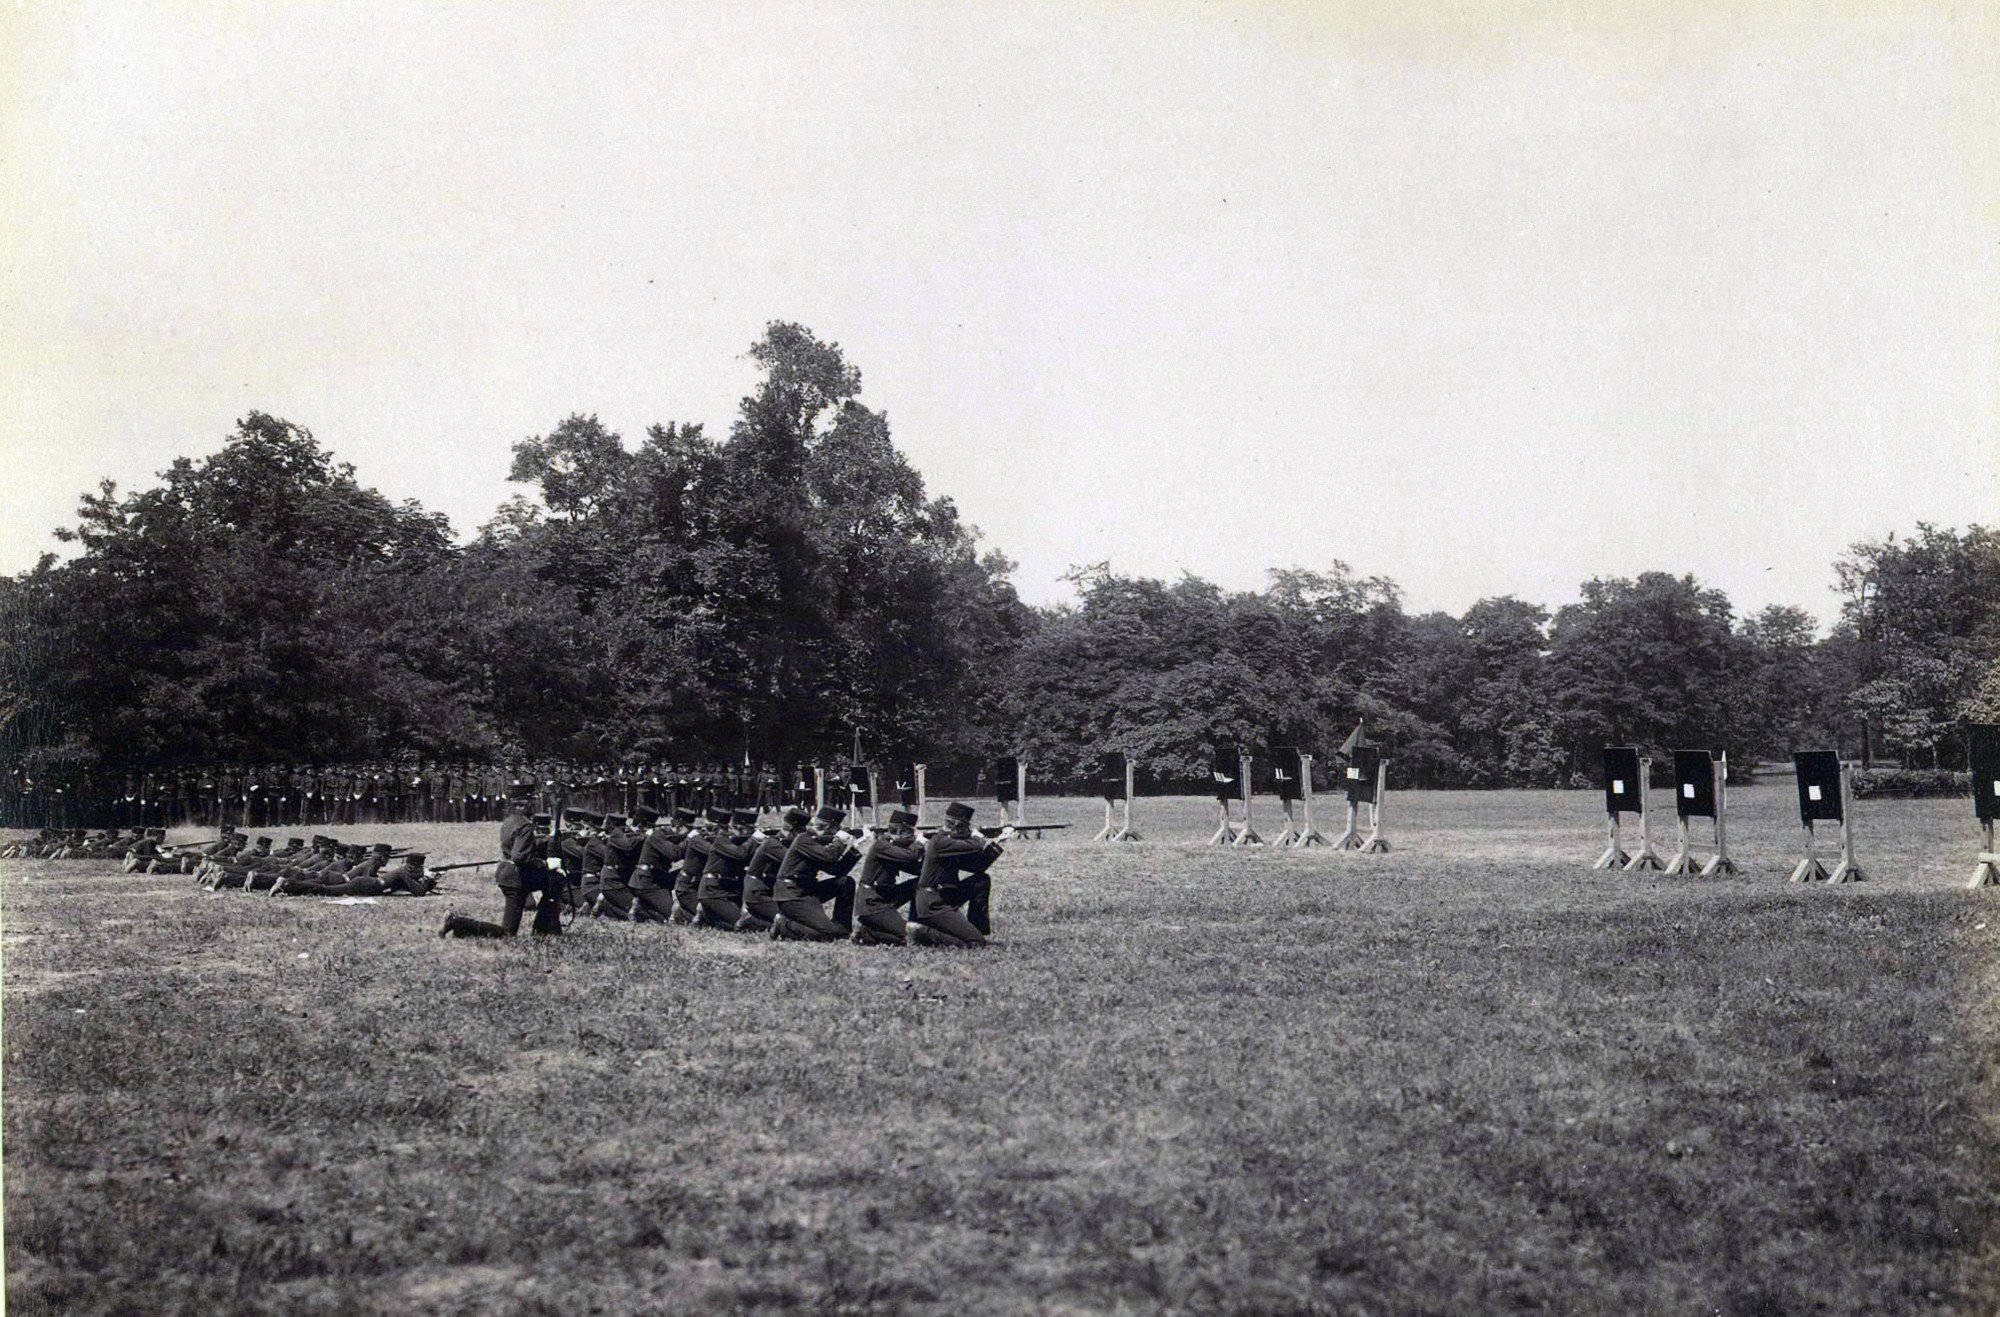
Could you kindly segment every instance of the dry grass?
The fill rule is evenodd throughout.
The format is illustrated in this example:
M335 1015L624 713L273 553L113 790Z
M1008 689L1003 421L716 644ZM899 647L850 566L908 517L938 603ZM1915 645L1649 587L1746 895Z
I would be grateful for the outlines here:
M1589 874L1600 841L1594 798L1573 794L1410 794L1392 800L1390 856L1219 853L1193 844L1213 826L1201 801L1141 801L1142 846L1116 850L1077 837L1013 845L997 878L998 947L972 954L776 944L715 933L591 922L557 943L442 944L432 935L446 905L492 911L492 888L463 877L449 899L347 907L193 891L182 878L124 877L97 865L15 863L4 876L7 1300L16 1312L622 1313L647 1311L968 1312L1991 1312L2000 1265L2000 1125L1992 1121L2000 986L2000 899L1960 890L1975 836L1963 802L1880 802L1864 808L1862 857L1875 879L1858 889L1791 889L1787 788L1734 795L1741 878L1697 881ZM342 836L424 841L437 864L484 853L492 827L344 829ZM1089 802L1030 802L1036 817L1095 823Z

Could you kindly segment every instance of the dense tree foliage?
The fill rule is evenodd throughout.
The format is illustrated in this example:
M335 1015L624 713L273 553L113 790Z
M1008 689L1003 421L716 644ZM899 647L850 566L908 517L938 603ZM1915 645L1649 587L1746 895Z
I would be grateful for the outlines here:
M1829 636L1806 611L1778 606L1739 620L1721 591L1665 573L1584 582L1578 600L1554 610L1512 597L1481 600L1461 615L1406 615L1395 583L1347 568L1274 570L1262 591L1230 592L1191 576L1172 583L1120 575L1103 563L1073 571L1075 604L1030 610L1014 594L1005 557L981 550L950 499L932 494L895 446L887 415L862 403L860 370L802 326L774 322L750 352L761 378L723 439L696 423L655 424L635 446L583 413L514 445L509 476L524 487L463 547L441 517L366 489L301 426L253 412L214 456L175 461L155 488L124 495L108 483L83 499L69 539L80 552L0 581L0 751L13 765L133 768L206 762L427 758L778 762L839 754L858 736L873 754L959 759L1018 750L1048 779L1082 780L1108 750L1132 754L1156 784L1200 781L1217 744L1296 745L1326 756L1357 721L1388 746L1403 784L1486 786L1587 782L1604 743L1715 747L1747 759L1824 746L1952 765L1964 718L2000 716L2000 532L1919 527L1914 538L1858 544L1836 565L1844 605Z

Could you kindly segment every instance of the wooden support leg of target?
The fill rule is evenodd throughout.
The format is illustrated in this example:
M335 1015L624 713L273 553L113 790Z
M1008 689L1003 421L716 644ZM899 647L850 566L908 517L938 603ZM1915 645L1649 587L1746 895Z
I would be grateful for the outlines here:
M1235 827L1230 813L1228 800L1218 800L1219 824L1217 831L1209 840L1208 845L1233 845L1235 838Z
M1995 824L1991 821L1982 821L1983 848L1977 855L1975 868L1967 888L1978 888L1990 886L2000 886L2000 852L1996 852L1995 841Z
M1640 762L1640 812L1641 838L1640 847L1623 867L1625 871L1663 870L1665 866L1653 845L1648 804L1651 759L1641 757Z
M1850 778L1851 767L1843 763L1841 767L1842 820L1841 825L1841 858L1829 878L1830 882L1836 883L1865 881L1865 874L1855 861L1853 838L1853 812Z
M1285 820L1283 830L1269 843L1273 848L1293 846L1297 843L1299 836L1294 817L1294 803L1289 800L1281 800L1281 809Z
M1391 849L1388 841L1381 836L1382 815L1386 793L1386 769L1388 761L1384 759L1378 762L1375 798L1370 805L1371 828L1359 849L1365 853L1387 853Z
M1106 841L1111 839L1114 831L1114 804L1107 798L1104 802L1105 813L1104 824L1097 834L1093 836L1092 841Z
M1243 755L1240 759L1241 798L1243 807L1243 823L1234 841L1235 845L1243 847L1264 845L1263 841L1256 832L1252 823L1252 807L1253 791L1251 774L1252 764L1251 756Z
M1293 844L1298 847L1306 847L1329 844L1327 838L1316 829L1312 820L1312 808L1313 798L1311 773L1312 759L1310 755L1302 755L1300 786L1301 796L1300 805L1302 816L1300 835Z
M1726 837L1727 795L1727 753L1719 756L1716 772L1716 811L1714 820L1715 852L1699 871L1699 876L1708 877L1718 873L1733 874L1737 872L1737 866L1728 854Z
M916 798L914 810L918 817L919 827L922 823L922 817L926 803L926 765L920 763L914 765L914 783Z
M1358 850L1361 844L1358 834L1358 825L1359 809L1357 803L1351 799L1346 803L1346 820L1344 829L1331 843L1333 850Z
M1128 757L1125 767L1125 787L1123 803L1123 822L1110 836L1109 840L1136 842L1142 839L1132 826L1132 804L1134 797L1134 769Z
M1609 815L1609 838L1607 848L1591 867L1594 871L1621 868L1628 864L1630 858L1622 848L1620 841L1620 820L1618 812L1614 810Z
M1669 875L1684 875L1695 873L1698 867L1693 859L1691 851L1691 837L1687 819L1683 817L1677 817L1677 849L1665 866L1664 872Z
M1815 832L1812 824L1809 820L1803 824L1803 856L1790 875L1788 881L1801 883L1826 880L1830 875L1817 857Z

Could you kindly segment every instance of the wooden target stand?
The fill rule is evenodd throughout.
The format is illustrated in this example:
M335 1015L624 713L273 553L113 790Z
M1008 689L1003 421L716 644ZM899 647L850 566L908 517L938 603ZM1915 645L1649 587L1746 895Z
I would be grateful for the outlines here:
M1976 856L1976 866L1967 887L1973 889L2000 885L2000 852L1995 849L1995 822L1991 819L1981 820L1983 848Z
M1647 798L1652 761L1650 757L1640 756L1633 760L1625 760L1627 766L1636 763L1633 792L1629 793L1617 789L1621 784L1607 783L1607 805L1609 835L1607 848L1592 866L1592 870L1657 871L1666 867L1653 844ZM1640 840L1638 849L1628 855L1624 850L1621 832L1621 809L1611 802L1628 794L1635 795L1640 825Z
M1118 789L1109 777L1102 783L1107 790L1104 796L1105 814L1104 825L1094 837L1093 841L1126 842L1139 842L1142 838L1132 827L1131 809L1134 792L1135 770L1129 758L1123 755L1122 796L1115 802L1109 791ZM1117 815L1117 805L1122 802L1122 820Z
M1830 872L1818 857L1814 821L1831 821L1826 818L1828 803L1818 799L1823 785L1800 782L1803 841L1803 856L1789 876L1789 881L1799 883L1822 881L1832 883L1859 882L1865 880L1865 875L1855 861L1852 822L1851 766L1840 762L1837 767L1837 801L1839 832L1839 860ZM1794 769L1803 776L1806 770L1802 766ZM1795 765L1803 757L1795 755Z
M1240 847L1263 846L1264 842L1255 830L1252 818L1252 756L1243 752L1238 758L1239 768L1237 782L1243 818L1239 824L1231 817L1229 797L1218 798L1220 818L1218 830L1210 839L1208 844Z
M1967 726L1969 770L1976 815L1979 821L1983 840L1968 887L1974 889L2000 885L2000 850L1995 847L1995 825L2000 816L2000 725L1974 723Z
M1706 861L1698 864L1693 853L1689 818L1702 816L1700 812L1685 808L1689 787L1700 785L1685 778L1680 770L1680 755L1677 754L1676 788L1677 806L1677 848L1663 872L1670 876L1712 876L1718 873L1731 874L1737 872L1737 865L1728 855L1726 837L1726 797L1727 757L1725 753L1710 758L1713 802L1712 811L1714 851Z
M1009 791L1002 785L1004 774L995 771L995 791L999 817L997 836L1037 839L1044 832L1065 829L1070 825L1063 823L1030 824L1026 819L1025 804L1027 797L1028 768L1024 759L1013 758L1013 764L1011 800ZM996 771L1008 761L996 761ZM1013 804L1013 815L1009 817L1008 806Z
M1273 848L1299 848L1330 845L1329 841L1314 825L1312 819L1312 755L1296 751L1299 768L1295 794L1287 796L1281 779L1279 794L1286 826L1271 843Z
M1358 785L1366 781L1365 767L1350 763L1346 771L1349 784L1345 828L1330 844L1334 850L1352 850L1363 853L1387 853L1391 849L1388 841L1381 836L1383 799L1386 794L1386 758L1377 758L1375 766L1372 796L1364 801ZM1358 831L1360 805L1366 802L1369 812L1369 828L1365 835Z

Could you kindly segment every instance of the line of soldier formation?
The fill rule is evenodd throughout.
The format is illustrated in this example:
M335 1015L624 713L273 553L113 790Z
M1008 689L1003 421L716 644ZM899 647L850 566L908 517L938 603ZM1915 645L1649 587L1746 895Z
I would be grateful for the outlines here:
M95 773L64 778L36 777L15 766L0 781L0 814L13 826L173 826L182 822L214 827L225 820L247 828L498 821L503 817L510 783L523 780L569 783L573 799L592 808L629 814L639 806L659 811L754 801L767 810L812 791L814 766L642 766L564 762L499 768L431 763L414 766L368 765L345 767L217 767L158 773ZM848 781L849 768L843 764L824 771L828 781Z
M845 808L786 806L775 827L762 826L759 809L679 806L664 815L643 805L627 815L564 809L558 834L555 815L531 814L532 785L518 785L500 829L501 859L494 876L505 902L499 924L451 913L440 931L446 937L507 938L517 933L526 910L535 909L534 932L558 932L565 912L696 926L781 939L880 945L981 946L990 937L990 866L1004 852L998 838L973 829L974 808L959 801L945 807L945 825L923 836L915 812L896 808L885 826L847 830Z
M564 808L559 834L552 814L529 813L537 788L522 782L507 802L494 877L505 901L499 924L449 913L441 936L503 938L518 932L525 911L535 910L534 932L555 932L576 915L683 924L804 941L850 940L865 945L981 946L990 938L990 866L1004 851L997 836L973 829L974 808L959 801L946 806L944 827L921 834L913 811L893 809L887 825L849 830L841 807L788 807L767 827L759 809L679 806L666 814L641 805L628 815ZM48 859L120 860L126 872L185 872L206 890L241 889L282 897L427 896L438 890L441 871L428 869L426 854L381 843L352 845L330 837L292 838L283 849L226 824L221 839L171 848L161 827L91 836L81 830L46 829L33 841L11 844L0 854Z
M35 839L0 848L0 857L120 861L126 873L178 873L194 875L197 886L212 890L239 888L281 896L425 896L436 892L441 879L426 868L427 854L383 843L346 844L332 837L315 835L310 842L294 836L279 850L270 836L253 836L224 823L220 838L200 843L169 845L164 827L143 828L128 834L114 828L93 835L84 829L43 828Z

